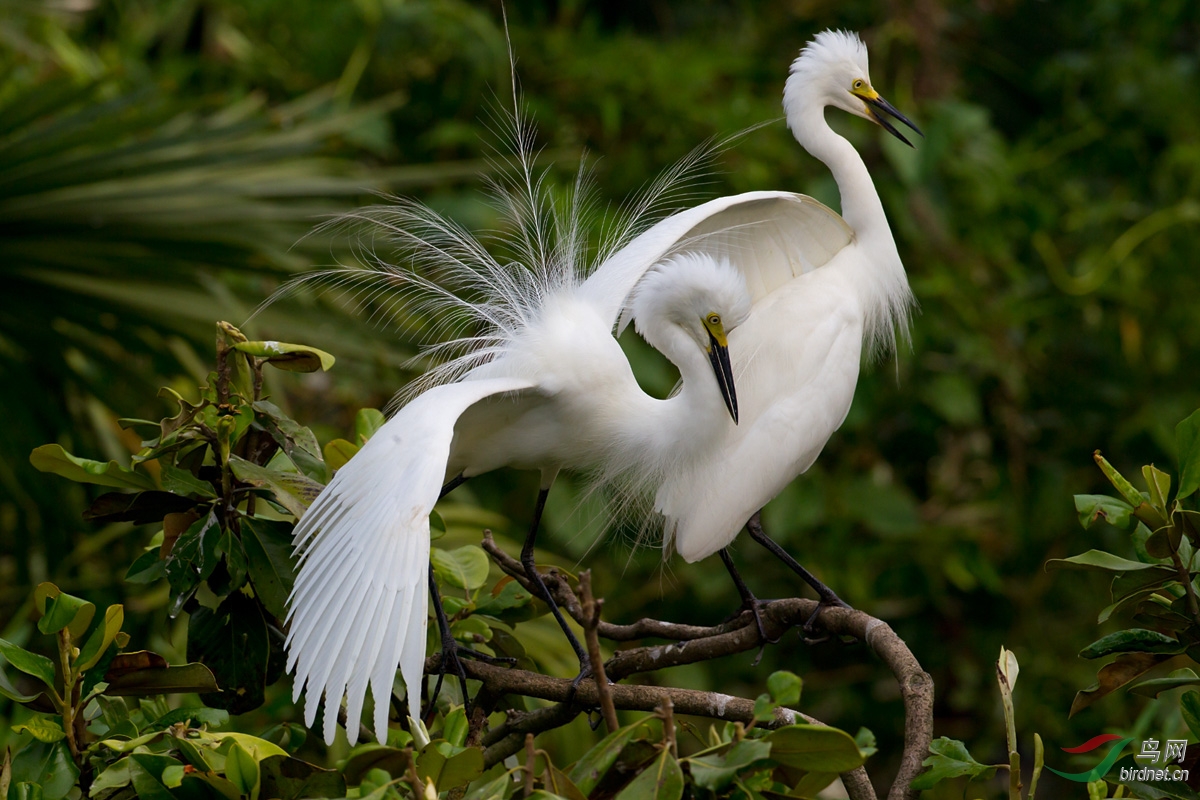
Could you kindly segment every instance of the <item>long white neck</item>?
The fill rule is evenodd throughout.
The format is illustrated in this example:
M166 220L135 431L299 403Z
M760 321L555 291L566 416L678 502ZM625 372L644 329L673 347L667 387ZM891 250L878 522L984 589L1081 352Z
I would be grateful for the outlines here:
M880 199L864 161L850 142L833 130L825 119L825 105L815 96L805 96L801 90L788 106L788 124L798 142L812 155L823 162L831 171L839 189L843 218L855 232L856 240L850 247L856 248L857 256L840 260L844 268L860 272L854 278L864 304L866 342L873 351L885 350L893 346L897 326L907 336L909 310L913 302L902 263Z
M654 398L644 392L629 373L630 380L621 382L621 396L610 424L612 430L617 472L631 471L639 477L648 480L689 460L701 456L734 425L725 404L706 353L676 325L657 320L641 327L642 337L663 354L679 369L682 386L677 394L664 400Z

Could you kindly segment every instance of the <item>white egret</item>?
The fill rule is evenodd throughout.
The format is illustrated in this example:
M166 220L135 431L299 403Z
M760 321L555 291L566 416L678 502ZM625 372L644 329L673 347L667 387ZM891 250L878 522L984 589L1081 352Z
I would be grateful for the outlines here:
M683 463L656 486L655 508L665 519L664 543L690 563L719 552L753 611L753 602L724 550L743 528L812 584L825 604L842 602L763 533L757 512L814 462L831 435L844 421L854 394L864 345L875 354L893 347L897 328L907 333L908 315L914 302L889 224L868 170L854 147L826 123L825 109L831 106L869 120L911 145L887 119L887 115L921 133L871 86L866 47L855 33L824 31L806 45L792 65L783 100L787 123L798 142L831 170L841 196L842 216L809 198L783 193L754 192L717 199L659 223L598 270L592 280L606 297L621 296L663 252L700 252L728 259L745 273L754 303L749 319L730 336L740 403L740 425L722 430L722 441L711 458ZM621 324L637 318L638 309L628 307Z
M385 741L390 692L398 662L405 683L411 717L418 719L428 611L426 588L430 548L429 515L441 495L465 479L504 466L540 470L542 477L536 516L559 469L634 466L659 474L702 451L738 414L726 337L748 314L749 300L742 276L729 265L701 254L683 254L662 261L644 277L630 299L642 335L680 368L683 390L666 401L643 394L612 332L617 311L599 309L580 289L572 246L544 249L548 257L533 270L497 262L471 239L456 232L451 241L421 240L426 254L458 249L443 263L469 282L487 284L487 302L471 308L491 329L475 343L485 346L491 358L455 382L432 386L400 409L334 477L300 521L294 536L301 563L289 604L288 669L295 669L294 699L307 692L306 723L312 725L321 696L326 700L324 739L332 741L340 701L347 698L347 719L356 724L370 684L375 701L374 726L379 741ZM521 557L537 582L532 562L536 517ZM426 222L436 219L428 209L407 206ZM570 635L545 587L542 595ZM441 618L444 649L452 642ZM465 247L479 263L463 261ZM587 655L573 640L582 665Z
M876 351L892 346L896 327L905 328L912 299L894 241L865 165L852 146L828 127L823 110L831 105L871 120L904 139L879 112L917 129L871 88L865 48L856 35L829 31L817 35L792 66L784 100L789 126L800 144L830 167L841 192L844 217L805 196L776 190L720 198L666 219L633 240L580 283L574 218L542 220L526 168L527 207L513 216L541 231L560 226L561 243L548 247L540 233L519 246L532 273L497 262L471 236L419 205L402 205L388 227L411 245L414 257L446 268L464 284L484 288L487 303L456 307L488 325L489 332L457 367L472 366L459 381L434 386L402 408L335 477L296 528L302 564L290 602L289 669L296 668L295 696L307 691L306 721L311 725L321 696L326 701L325 739L333 739L335 708L345 696L352 726L360 715L368 682L375 697L375 734L385 738L388 697L397 662L407 688L410 712L415 719L427 621L428 516L439 495L465 477L505 465L541 470L538 511L559 468L586 466L608 476L633 474L657 488L655 504L666 520L666 544L691 562L720 550L746 600L750 599L724 549L748 522L752 537L788 561L831 603L834 597L762 533L756 511L813 462L849 409L864 344ZM676 397L658 402L641 393L609 331L621 314L679 366L684 386ZM521 559L536 582L532 559L535 518ZM726 330L733 350L733 370L722 358ZM735 402L732 375L737 374L740 402ZM437 297L436 285L416 283ZM747 318L745 291L754 304Z

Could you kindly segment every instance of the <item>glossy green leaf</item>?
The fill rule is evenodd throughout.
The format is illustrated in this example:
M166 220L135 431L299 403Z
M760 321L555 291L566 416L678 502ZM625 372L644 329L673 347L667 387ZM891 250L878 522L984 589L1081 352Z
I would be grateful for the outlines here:
M106 610L104 618L88 638L81 650L76 662L76 667L80 672L85 671L96 665L119 633L124 623L124 610L121 604L110 605Z
M35 741L13 754L11 778L14 789L18 783L26 782L40 786L45 800L60 800L67 796L78 780L80 773L71 756L65 740L51 743Z
M1179 423L1176 428L1176 440L1180 464L1179 485L1176 499L1180 500L1190 496L1200 489L1200 409Z
M1129 560L1107 552L1093 549L1078 555L1063 559L1051 559L1046 562L1045 569L1067 569L1118 572L1125 572L1150 569L1161 565Z
M324 487L301 473L283 471L259 466L232 454L229 460L230 467L238 479L244 483L269 490L276 501L296 517L301 517Z
M534 603L532 594L515 579L505 578L495 586L489 594L481 595L476 611L477 614L494 617L504 622L513 623L526 621L548 611L545 607Z
M4 697L18 703L27 703L37 698L40 693L30 694L24 694L18 691L3 670L0 670L0 697Z
M148 475L123 466L114 461L103 462L77 457L65 451L59 444L47 444L34 449L30 456L30 462L38 471L59 475L75 482L94 484L116 488L144 490L152 490L157 488L153 480Z
M247 569L256 594L268 611L278 619L285 619L287 611L287 600L292 590L295 577L295 565L292 554L291 535L291 526L285 523L257 518L243 518L241 522L242 530L242 541L247 559Z
M198 663L190 663L180 666L150 667L126 671L108 677L105 693L110 696L148 696L160 694L207 693L220 691L213 672L205 665Z
M258 708L264 702L271 650L267 625L259 604L239 591L227 596L215 611L203 607L191 614L188 631L187 659L201 662L211 670L223 692L202 695L201 699L206 705L227 710L234 715Z
M767 687L772 699L781 706L788 706L799 704L803 683L800 677L791 672L785 671L777 671L768 676Z
M107 797L117 790L129 785L131 781L129 756L127 756L106 767L94 780L90 792L90 797Z
M704 789L719 792L729 786L739 773L752 765L761 763L774 756L772 743L765 739L744 739L723 752L711 755L688 758L689 771L696 785Z
M1078 514L1080 523L1084 529L1091 529L1097 521L1102 520L1120 529L1125 530L1130 526L1133 507L1122 500L1105 495L1089 495L1081 494L1074 496L1075 507Z
M989 779L996 773L996 768L979 763L970 754L962 742L945 737L941 737L930 744L930 756L921 763L928 769L912 782L911 788L915 790L933 789L941 781L961 777L967 777L973 779Z
M1140 652L1144 653L1177 654L1183 652L1187 646L1176 639L1152 630L1142 629L1129 629L1109 634L1094 642L1082 650L1079 655L1083 658L1092 659L1118 653Z
M39 679L49 687L53 688L55 684L55 668L53 662L48 658L28 651L0 637L0 655L15 669Z
M23 723L12 724L11 730L15 733L27 732L40 742L51 743L64 739L66 735L57 719L44 715L39 714L31 717Z
M39 784L27 782L18 782L11 785L11 789L8 795L9 800L45 800L45 796L42 788Z
M489 562L486 554L479 546L468 545L449 551L434 547L431 551L431 560L437 577L442 581L458 588L473 591L483 586L488 576Z
M477 747L466 748L449 756L438 747L439 742L434 742L422 749L417 759L416 772L423 781L431 781L441 792L465 785L481 776L484 771L483 750Z
M226 752L225 769L225 777L236 786L243 795L257 796L257 790L260 779L257 761L235 740Z
M335 439L328 442L323 449L323 455L326 463L331 471L340 469L360 450L358 446L344 439Z
M50 582L43 582L36 587L34 593L34 602L39 612L43 615L38 624L39 631L46 634L56 633L64 628L68 628L73 640L81 638L86 632L94 617L96 607L92 603L62 592L56 585Z
M160 555L158 548L152 548L141 555L131 564L124 577L125 582L137 584L145 584L152 583L166 576L165 561Z
M617 796L617 800L681 800L684 788L684 777L680 765L668 748L664 748L661 754L638 774ZM697 785L702 785L699 779L697 776Z
M1200 676L1190 668L1185 668L1174 670L1164 677L1146 680L1128 688L1130 693L1153 698L1158 696L1162 692L1190 686L1200 687Z
M358 411L355 418L355 432L356 442L361 443L370 439L386 422L386 417L380 410L372 408L365 408Z
M335 358L327 352L309 346L270 341L248 341L234 344L233 349L264 359L269 363L282 370L300 372L328 371L335 364Z
M518 784L513 781L513 774L516 770L510 770L491 780L477 786L465 796L465 800L508 800L512 797L514 789Z
M404 775L408 765L408 755L404 749L369 742L355 747L341 769L342 774L349 785L357 785L362 783L367 773L374 769L381 769L393 777L400 777Z
M621 752L644 726L644 722L640 721L612 732L590 749L572 768L568 776L581 792L589 796L612 767Z
M258 415L258 421L280 447L284 453L301 472L310 479L322 484L328 479L328 467L324 461L320 444L311 430L288 417L279 407L267 400L255 401L252 407Z
M172 588L177 594L186 594L202 581L212 575L218 560L216 550L222 533L216 511L210 511L205 516L195 521L175 542L166 560L165 571Z
M469 723L463 706L456 706L445 718L442 736L450 744L460 747L464 747L469 731Z
M176 800L162 780L163 771L179 763L167 756L144 753L137 753L128 756L130 780L140 800Z
M1151 504L1165 515L1170 497L1171 476L1151 465L1145 465L1143 469L1143 475L1148 485Z
M860 766L866 760L851 736L842 730L825 726L805 724L799 724L779 728L762 739L771 744L771 757L780 763L792 767L809 770L841 773Z
M174 466L165 460L159 461L162 486L166 491L183 496L194 496L209 499L214 499L218 496L212 484L197 477L189 471Z

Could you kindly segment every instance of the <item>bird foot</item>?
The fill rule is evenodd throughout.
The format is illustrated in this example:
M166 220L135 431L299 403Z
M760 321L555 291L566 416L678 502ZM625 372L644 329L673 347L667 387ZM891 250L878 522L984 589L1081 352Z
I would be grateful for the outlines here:
M490 664L516 664L515 658L495 656L462 646L454 638L448 637L442 641L441 657L438 667L438 678L423 716L431 721L445 676L451 671L459 679L465 711L469 719L471 715L472 705L467 689L467 676L461 660L465 657Z
M822 643L830 639L830 634L826 632L818 633L816 623L822 611L827 608L836 607L849 609L853 608L843 601L830 589L822 585L823 591L819 590L820 598L817 606L802 627L803 637L805 643L810 645Z

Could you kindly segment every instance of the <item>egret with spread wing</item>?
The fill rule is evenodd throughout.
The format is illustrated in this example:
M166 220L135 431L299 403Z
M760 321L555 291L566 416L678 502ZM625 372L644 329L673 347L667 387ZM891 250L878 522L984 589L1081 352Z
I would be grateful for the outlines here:
M374 725L378 741L385 742L390 693L398 664L406 687L410 716L418 718L427 629L430 543L429 516L438 498L463 480L503 466L539 470L542 478L536 513L521 557L533 581L539 581L532 562L534 538L548 489L560 468L635 469L658 478L697 457L739 416L726 337L748 315L749 299L742 275L726 262L697 252L658 259L629 295L638 331L681 370L683 390L665 401L643 394L612 332L621 303L600 303L583 291L585 259L573 215L560 220L547 208L551 202L527 170L524 189L509 195L517 229L533 231L520 247L525 263L497 260L474 238L420 204L408 203L360 213L393 233L426 273L440 273L440 285L412 270L390 269L379 273L446 307L472 314L483 331L466 342L467 353L444 367L431 386L402 407L338 472L302 518L294 533L300 567L289 603L288 668L295 671L294 695L306 694L305 723L312 725L321 698L325 701L324 738L332 742L342 698L354 732L370 685L375 702ZM456 656L442 615L443 661ZM476 302L467 303L445 286L476 289ZM570 637L570 632L544 586L540 592ZM364 275L341 272L333 279L352 282ZM571 636L583 671L586 654ZM382 288L365 273L371 296Z
M878 353L893 347L897 328L906 334L913 298L886 216L865 163L851 144L828 126L824 111L830 106L870 120L910 145L888 117L920 131L871 86L866 47L855 33L823 31L805 46L791 67L783 102L789 128L802 146L831 170L841 194L842 216L804 195L779 192L753 192L716 199L659 222L602 266L581 289L609 300L633 291L642 273L666 252L697 252L728 260L743 272L754 303L749 317L730 337L740 404L740 425L721 430L722 440L712 458L684 462L656 485L655 509L665 518L665 544L690 563L719 552L752 611L758 612L725 549L743 528L813 585L825 605L842 602L762 532L757 512L811 465L847 415L856 386L863 349ZM621 324L637 319L638 308L627 306Z

